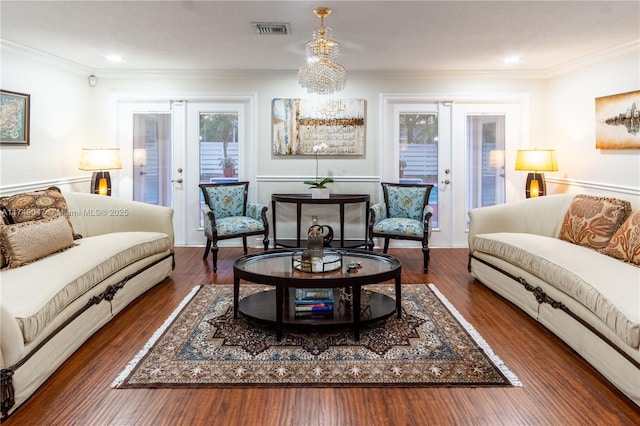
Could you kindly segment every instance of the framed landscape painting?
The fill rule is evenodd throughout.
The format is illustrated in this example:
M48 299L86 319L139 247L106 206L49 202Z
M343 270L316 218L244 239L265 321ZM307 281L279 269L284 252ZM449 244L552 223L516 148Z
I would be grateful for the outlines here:
M631 92L602 97L595 99L596 117L596 149L640 149L640 90Z
M311 99L289 98L274 98L272 102L272 139L274 155L364 155L365 149L365 99ZM324 148L320 151L313 149L319 146Z
M0 90L0 144L10 144L29 145L29 131L30 95L2 90Z

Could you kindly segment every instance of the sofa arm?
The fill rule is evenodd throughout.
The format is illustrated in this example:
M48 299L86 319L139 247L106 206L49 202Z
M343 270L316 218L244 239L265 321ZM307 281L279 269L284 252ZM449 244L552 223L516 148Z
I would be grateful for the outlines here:
M468 213L470 220L469 235L468 233L469 248L472 249L472 240L475 235L487 233L506 232L529 233L552 237L557 237L564 219L565 214L576 194L559 194L527 199L511 203L472 209Z
M115 232L144 231L165 233L170 236L172 246L174 241L173 220L173 209L166 207L112 197L85 193L71 192L64 194L69 210L70 218L75 232L83 236L92 236Z
M23 336L15 319L15 315L6 308L7 307L0 302L0 370L14 365L23 356L24 346Z

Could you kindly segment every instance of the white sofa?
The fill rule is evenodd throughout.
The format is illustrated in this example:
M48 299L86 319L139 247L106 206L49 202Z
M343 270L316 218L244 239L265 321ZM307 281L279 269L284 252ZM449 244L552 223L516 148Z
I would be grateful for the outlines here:
M575 194L560 194L524 200L512 203L470 210L469 247L469 272L482 283L514 304L553 332L579 354L636 404L640 404L640 266L606 255L602 250L596 250L559 238L567 212L573 205ZM640 230L638 214L634 212L634 222ZM634 198L632 207L639 205Z
M64 193L73 232L83 237L74 240L72 247L18 267L0 269L0 361L2 384L2 418L6 417L15 410L69 357L93 334L136 298L169 276L174 266L173 209L115 198L82 193ZM3 239L3 253L7 245L7 239Z

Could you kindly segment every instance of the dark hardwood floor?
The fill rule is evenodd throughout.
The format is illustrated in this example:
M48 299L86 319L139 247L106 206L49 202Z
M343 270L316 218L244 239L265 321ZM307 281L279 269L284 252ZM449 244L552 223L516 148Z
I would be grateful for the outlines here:
M488 342L496 353L523 383L524 387L498 388L310 388L188 389L111 389L113 380L194 286L205 283L229 284L233 282L232 262L242 253L241 248L221 248L217 275L212 272L211 261L202 261L203 248L176 248L176 269L170 278L147 292L91 338L14 414L4 423L8 426L29 425L359 425L367 426L420 425L640 425L640 409L618 391L560 340L532 319L472 278L467 271L467 249L433 249L429 274L423 274L420 249L393 249L389 252L403 261L403 284L433 283Z

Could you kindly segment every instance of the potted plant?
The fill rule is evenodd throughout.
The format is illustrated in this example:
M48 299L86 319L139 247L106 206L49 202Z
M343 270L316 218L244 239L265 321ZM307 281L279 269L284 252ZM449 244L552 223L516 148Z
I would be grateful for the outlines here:
M227 177L231 177L235 176L235 167L236 163L235 160L230 157L223 157L220 161L219 165L222 167L224 176Z
M304 181L304 184L310 185L311 195L312 193L312 198L329 198L329 190L326 184L335 182L332 178L328 177L320 178L318 174L318 153L329 147L326 143L321 143L313 147L313 152L315 153L316 165L316 177L314 181Z

